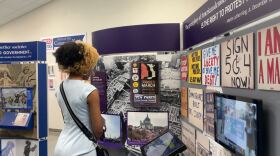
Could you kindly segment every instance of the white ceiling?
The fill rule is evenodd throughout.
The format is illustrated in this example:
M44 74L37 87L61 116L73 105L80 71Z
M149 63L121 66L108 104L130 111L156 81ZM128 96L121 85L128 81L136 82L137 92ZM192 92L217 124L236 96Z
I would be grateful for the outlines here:
M7 23L12 20L25 14L47 3L51 1L52 0L0 0L0 26Z

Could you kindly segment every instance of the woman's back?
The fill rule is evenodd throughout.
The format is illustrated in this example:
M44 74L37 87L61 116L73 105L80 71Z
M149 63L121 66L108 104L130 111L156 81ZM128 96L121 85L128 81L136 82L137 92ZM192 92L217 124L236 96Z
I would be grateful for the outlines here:
M76 155L83 155L91 153L95 153L95 148L92 142L86 137L73 120L66 106L59 90L59 88L56 92L57 99L63 115L64 119L64 128L59 136L57 144L55 150L55 156ZM89 84L88 84L81 80L72 80L66 79L63 84L64 90L68 101L71 108L75 114L84 125L90 130L91 130L89 111L87 102L87 98L90 93L97 88Z

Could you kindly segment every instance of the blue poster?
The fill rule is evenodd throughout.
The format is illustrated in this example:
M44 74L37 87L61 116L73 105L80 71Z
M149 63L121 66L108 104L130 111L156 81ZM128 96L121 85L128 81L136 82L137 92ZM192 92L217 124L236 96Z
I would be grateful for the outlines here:
M55 49L59 47L65 43L68 42L80 40L83 41L85 37L85 34L81 34L81 35L68 36L60 37L53 38L53 48Z
M38 61L36 60L45 61L46 59L46 44L42 42L18 42L16 43L0 43L0 62L10 62L15 61L13 62L22 61Z

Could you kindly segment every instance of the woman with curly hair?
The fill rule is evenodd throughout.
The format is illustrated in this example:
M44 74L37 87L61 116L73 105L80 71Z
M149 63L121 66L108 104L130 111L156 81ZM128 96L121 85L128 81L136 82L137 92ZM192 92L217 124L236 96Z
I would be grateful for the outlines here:
M104 119L101 116L99 99L99 95L96 87L86 82L91 74L92 68L94 68L98 61L99 55L96 49L90 45L80 41L66 43L58 48L54 54L60 70L69 74L68 79L64 80L63 83L64 90L68 100L70 106L74 113L85 126L95 134L97 139L103 134ZM65 156L88 155L92 156L96 155L95 147L91 141L87 138L76 124L69 113L59 89L56 92L56 96L64 118L64 127L59 137L55 148L54 155L57 156Z

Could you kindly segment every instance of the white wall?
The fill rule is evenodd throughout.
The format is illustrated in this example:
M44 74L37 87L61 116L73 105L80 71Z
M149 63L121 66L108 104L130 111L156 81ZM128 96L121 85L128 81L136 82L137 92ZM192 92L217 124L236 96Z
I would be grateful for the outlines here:
M86 32L88 41L91 42L91 32L98 30L114 27L143 24L164 23L181 23L203 4L208 0L53 0L53 1L36 10L0 27L0 42L8 42L25 41L38 40L42 37L61 35L80 33ZM57 103L53 91L49 91L48 99L49 109L49 128L61 129L63 125L61 114ZM48 57L48 63L55 63L53 58Z

